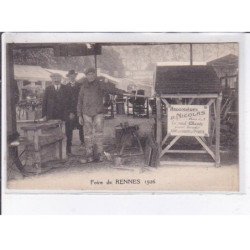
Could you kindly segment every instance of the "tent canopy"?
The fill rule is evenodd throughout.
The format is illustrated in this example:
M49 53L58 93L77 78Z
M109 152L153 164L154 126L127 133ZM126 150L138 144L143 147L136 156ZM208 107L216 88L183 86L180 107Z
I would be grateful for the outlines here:
M14 65L14 76L15 80L26 80L31 82L44 81L51 81L50 77L51 73L58 73L62 75L64 85L66 81L68 71L59 70L43 68L39 66L25 65ZM118 89L125 90L123 84L123 80L118 78L113 77L107 74L101 73L102 72L98 73L98 76L106 79L111 83ZM79 80L85 77L85 74L79 72L77 76L76 80Z
M50 74L50 73L41 67L40 66L22 65L14 65L14 77L16 80L20 80L37 81L51 81Z

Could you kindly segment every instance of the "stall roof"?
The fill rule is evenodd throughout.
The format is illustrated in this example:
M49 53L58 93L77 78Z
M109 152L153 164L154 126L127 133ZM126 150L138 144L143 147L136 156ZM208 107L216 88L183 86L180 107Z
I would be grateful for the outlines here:
M227 55L214 60L207 62L207 65L211 65L216 67L217 66L233 66L238 67L238 56L237 56L233 54L229 54Z
M67 75L68 71L59 70L43 68L39 66L25 65L14 65L14 75L16 80L38 81L51 81L50 77L51 73L60 73L65 80ZM117 87L115 88L124 89L122 86L123 82L121 78L119 78L113 77L107 74L99 72L98 75L107 79ZM78 72L77 79L78 80L86 76L84 73Z
M169 61L167 62L158 62L157 61L156 66L186 66L190 65L190 61ZM200 62L202 61L197 62L195 61L194 60L193 65L206 65L206 62Z
M206 93L216 93L220 92L220 81L214 70L212 66L206 66L202 65L196 66L191 65L187 66L158 66L156 69L155 87L156 93L161 94L176 94L180 93L188 94L195 93L193 94Z

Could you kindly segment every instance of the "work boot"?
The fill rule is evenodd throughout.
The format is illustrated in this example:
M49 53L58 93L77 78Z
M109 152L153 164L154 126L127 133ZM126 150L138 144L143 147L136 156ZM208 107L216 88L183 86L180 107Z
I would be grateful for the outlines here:
M80 163L84 164L89 163L94 161L92 157L89 157L85 159L80 159Z
M103 162L104 161L104 157L100 154L98 154L94 157L94 161L97 162Z

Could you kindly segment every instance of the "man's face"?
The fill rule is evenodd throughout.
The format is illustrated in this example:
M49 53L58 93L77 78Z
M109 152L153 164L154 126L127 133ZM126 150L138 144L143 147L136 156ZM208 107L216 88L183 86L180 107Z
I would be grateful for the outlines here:
M96 74L93 72L91 72L86 75L87 79L89 82L93 82L96 78Z
M76 74L70 74L72 75L68 75L68 78L70 82L75 82L76 78Z
M53 75L52 77L51 75L52 83L52 84L57 85L61 84L62 77L58 75Z

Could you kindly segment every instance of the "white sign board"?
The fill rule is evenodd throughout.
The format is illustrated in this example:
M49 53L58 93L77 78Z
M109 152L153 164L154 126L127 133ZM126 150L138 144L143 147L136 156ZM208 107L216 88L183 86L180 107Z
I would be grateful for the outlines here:
M175 136L209 136L209 106L207 105L171 105L168 109L168 134Z

